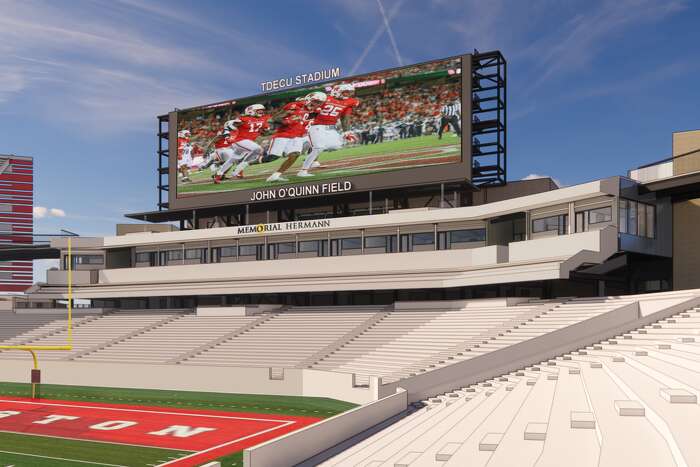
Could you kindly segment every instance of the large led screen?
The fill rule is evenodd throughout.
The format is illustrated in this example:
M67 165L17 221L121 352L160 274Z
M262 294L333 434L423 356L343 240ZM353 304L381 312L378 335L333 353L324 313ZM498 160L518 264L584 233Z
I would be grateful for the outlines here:
M463 136L470 140L470 108L462 109L463 93L470 94L463 81L463 62L467 62L467 55L270 93L179 111L171 115L176 121L177 140L171 137L171 172L171 189L175 185L175 200L171 195L171 207L208 204L242 203L413 185L420 183L468 179L470 162L462 147Z

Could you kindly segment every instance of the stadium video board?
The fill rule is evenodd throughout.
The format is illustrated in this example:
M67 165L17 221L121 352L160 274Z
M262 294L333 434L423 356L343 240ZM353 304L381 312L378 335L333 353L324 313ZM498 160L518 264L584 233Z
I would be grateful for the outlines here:
M170 209L259 202L469 180L471 176L471 54L354 76L169 113L170 186L169 199Z

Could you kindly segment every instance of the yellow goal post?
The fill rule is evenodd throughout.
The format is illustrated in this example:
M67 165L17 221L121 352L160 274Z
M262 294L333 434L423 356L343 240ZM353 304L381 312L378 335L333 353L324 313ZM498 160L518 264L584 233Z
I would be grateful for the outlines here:
M71 237L67 237L67 294L68 302L67 306L68 314L67 345L0 345L0 350L17 350L29 352L32 356L34 370L39 371L38 359L36 351L69 351L73 349L72 322L72 307L73 303L72 296L72 248ZM36 384L32 378L32 398L36 397Z

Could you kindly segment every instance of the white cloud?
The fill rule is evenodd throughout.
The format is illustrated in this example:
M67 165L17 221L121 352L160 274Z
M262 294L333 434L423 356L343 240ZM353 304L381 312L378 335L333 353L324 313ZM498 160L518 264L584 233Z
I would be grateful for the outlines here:
M521 180L529 180L546 178L550 178L558 187L562 187L564 186L560 180L556 178L546 175L544 175L533 173L530 174L522 178Z
M49 208L42 206L33 206L33 217L39 219L49 217L66 217L66 214L64 210L59 208Z
M36 218L44 218L47 214L48 210L46 207L40 206L34 206L33 209L33 217Z
M216 28L216 20L198 18L195 10L180 10L144 0L123 0L119 2L77 1L61 6L48 2L29 0L19 3L0 0L0 91L0 105L20 96L32 103L15 112L35 114L38 119L61 114L61 123L99 133L116 133L135 130L152 131L154 116L171 110L223 99L235 93L237 83L253 83L271 68L277 70L285 66L308 67L316 61L262 34L250 35L229 24L224 28ZM224 44L246 43L245 49L236 52L236 60L221 57ZM199 47L191 38L203 31L215 37L209 47ZM272 54L278 59L250 66L251 59ZM174 38L171 31L186 31ZM204 74L212 80L201 79Z
M66 215L65 211L62 209L56 208L52 208L49 210L49 214L53 217L65 217Z

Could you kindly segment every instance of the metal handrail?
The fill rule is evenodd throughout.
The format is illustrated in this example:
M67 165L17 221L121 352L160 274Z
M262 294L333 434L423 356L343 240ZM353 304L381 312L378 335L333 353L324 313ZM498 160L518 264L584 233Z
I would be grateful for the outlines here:
M663 163L670 162L676 159L688 156L700 152L700 148L697 148L688 152L680 154L676 156L671 156L661 160L644 165L638 167L633 170L638 170L654 166L659 165Z

